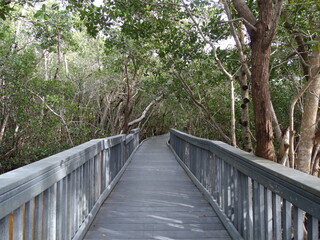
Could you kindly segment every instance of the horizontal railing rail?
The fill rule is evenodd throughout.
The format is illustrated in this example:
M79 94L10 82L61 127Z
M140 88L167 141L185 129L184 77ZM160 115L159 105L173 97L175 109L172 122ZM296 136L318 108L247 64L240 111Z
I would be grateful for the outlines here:
M171 128L170 135L170 144L178 160L207 197L213 207L217 210L220 217L234 239L267 240L271 239L296 240L319 240L320 198L320 179L318 178L264 159L260 158L224 143L195 137Z
M0 175L0 240L33 240L53 240L82 239L101 205L117 182L129 161L130 157L139 144L139 129L134 129L127 135L119 135L102 139L95 139L65 151L7 173Z

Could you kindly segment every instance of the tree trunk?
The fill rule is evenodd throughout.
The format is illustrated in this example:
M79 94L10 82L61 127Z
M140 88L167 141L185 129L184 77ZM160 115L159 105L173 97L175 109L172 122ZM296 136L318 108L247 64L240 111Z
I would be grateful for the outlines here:
M255 129L257 138L256 152L254 153L258 156L263 157L270 160L274 160L273 132L272 123L271 101L269 89L269 72L270 50L270 46L264 46L263 41L263 34L258 34L257 38L253 38L251 42L252 56L252 95L254 110Z
M241 90L241 96L242 100L241 109L241 114L240 123L242 127L243 133L244 150L248 152L253 152L252 139L251 137L250 124L249 106L250 98L249 93L248 78L251 78L251 73L248 69L247 63L242 63L242 66L239 72L238 80ZM238 47L238 51L243 53L242 54L245 61L247 58L244 54L242 50L245 45L244 38L245 33L244 32L244 26L242 25L240 30L239 37L240 46ZM236 34L234 34L234 38L236 39Z
M274 160L273 131L272 124L271 101L268 82L269 80L269 73L270 51L271 45L277 26L281 11L282 4L282 0L263 0L257 1L257 5L259 13L258 19L250 9L245 0L232 0L235 8L244 21L244 23L250 36L251 44L250 44L252 55L252 68L251 72L252 90L252 96L254 108L255 127L257 139L256 155L262 157L272 160Z
M231 80L230 81L230 93L231 117L231 140L232 146L236 147L236 126L235 109L235 104L234 87L234 83L233 79Z
M8 121L9 117L9 113L5 113L4 117L1 124L0 133L0 143L1 145L4 135L5 131Z
M310 60L310 72L309 81L313 81L312 82L306 93L306 96L304 106L304 110L302 116L300 131L300 136L299 147L297 152L297 156L296 167L297 169L306 173L310 173L310 166L312 155L312 149L313 151L315 133L317 125L317 118L319 102L320 92L320 76L319 72L320 64L320 50L314 50L312 56ZM320 34L317 38L317 41L320 41Z

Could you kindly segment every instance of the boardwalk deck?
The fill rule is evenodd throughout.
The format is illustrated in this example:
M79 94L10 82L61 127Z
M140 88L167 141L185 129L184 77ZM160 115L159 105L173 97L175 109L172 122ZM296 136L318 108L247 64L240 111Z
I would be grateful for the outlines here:
M214 211L177 162L166 144L168 136L161 136L149 139L139 148L128 168L111 194L102 206L94 221L86 235L85 240L116 239L138 239L142 240L153 239L163 240L180 239L188 240L211 239L231 239Z

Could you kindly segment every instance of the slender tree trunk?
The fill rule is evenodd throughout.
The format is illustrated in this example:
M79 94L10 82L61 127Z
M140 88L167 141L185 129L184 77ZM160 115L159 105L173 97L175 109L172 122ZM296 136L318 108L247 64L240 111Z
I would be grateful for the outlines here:
M241 114L240 123L242 127L243 133L244 150L248 152L253 152L252 140L251 136L250 125L249 104L250 100L249 92L248 79L249 75L251 78L251 73L248 69L247 63L243 63L241 68L239 72L238 80L241 90L241 96L242 100L241 109ZM243 52L243 48L245 44L244 41L244 32L243 25L242 25L240 30L239 39L240 46L238 48L239 53L241 49L241 51L244 59L246 61L246 57ZM233 37L236 38L236 36Z
M274 160L273 132L272 123L271 101L269 89L269 73L270 51L270 46L265 47L261 38L262 34L260 34L257 38L252 40L251 44L252 52L252 94L254 110L255 129L257 138L256 155L262 157L266 158L270 160Z
M249 101L250 103L249 96L249 89L248 85L247 76L243 69L244 68L241 68L238 79L240 87L241 87L241 96L242 100L241 109L241 114L240 123L242 127L243 133L244 150L248 152L252 152L253 151L251 134L250 127L249 106Z
M143 111L141 115L136 119L132 121L131 120L128 124L129 127L135 124L139 123L145 118L147 113L152 107L154 105L160 101L162 99L163 95L160 95L160 96L150 102L147 106Z
M128 62L127 62L124 67L124 71L126 82L126 100L124 108L123 121L122 133L127 134L129 130L129 124L128 126L129 120L129 112L131 97L131 89L129 79L128 71L127 67ZM128 59L129 61L129 56Z
M233 79L231 80L230 81L230 93L231 117L231 134L232 146L236 147L236 126L235 109L235 104L234 87L234 83Z
M5 131L8 121L9 117L9 113L5 113L5 115L2 121L0 131L0 143L1 145L4 135Z
M54 75L54 79L57 79L60 69L61 59L61 40L60 33L58 33L57 51L57 63L56 70Z
M300 136L299 147L297 153L297 162L296 160L297 169L306 173L310 173L310 165L312 157L312 149L313 151L315 133L317 125L317 116L319 103L320 89L320 76L319 72L320 68L320 50L314 50L312 56L310 60L310 74L309 81L313 81L312 82L306 93L305 104L304 102L305 107L302 116L300 131ZM317 41L320 41L320 34L317 39Z
M49 76L48 63L48 56L49 58L48 54L49 55L45 50L44 53L44 63L45 77L45 81L48 81L49 80Z
M64 58L65 68L66 75L69 75L69 70L67 56L68 55L64 54Z

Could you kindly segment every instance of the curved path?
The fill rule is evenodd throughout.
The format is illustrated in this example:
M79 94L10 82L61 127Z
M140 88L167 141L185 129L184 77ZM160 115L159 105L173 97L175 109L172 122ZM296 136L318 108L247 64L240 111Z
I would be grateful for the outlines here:
M107 240L120 239L124 240L133 239L145 240L149 239L168 240L178 239L189 240L198 240L202 239L213 240L231 239L214 211L181 167L166 144L169 135L166 135L147 139L135 154L127 169L115 188L102 206L87 234L85 240L98 240L103 239Z

